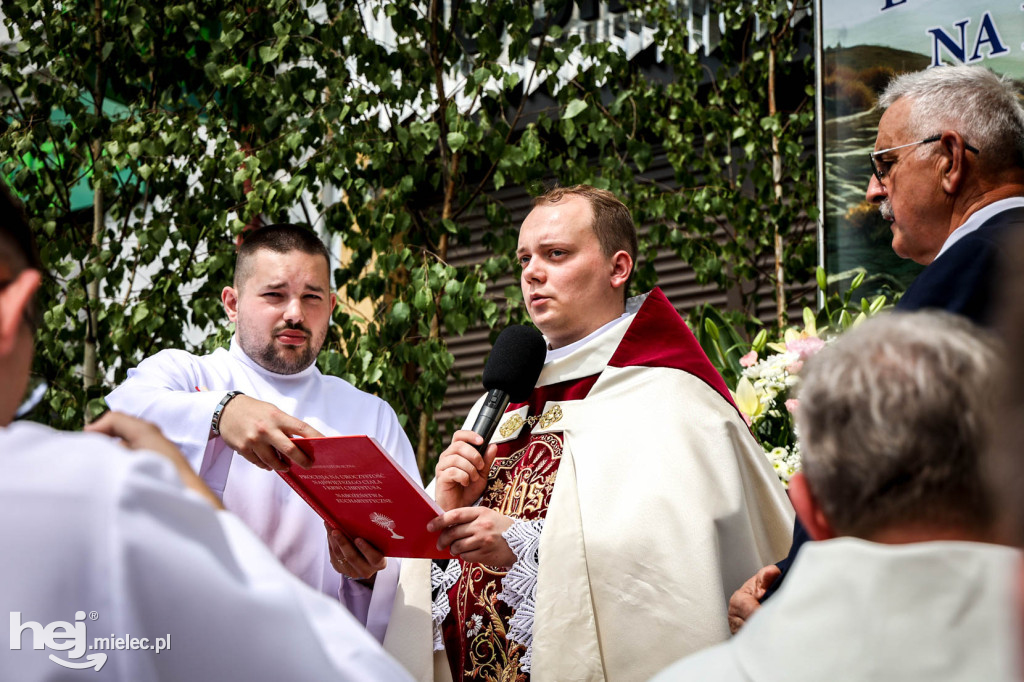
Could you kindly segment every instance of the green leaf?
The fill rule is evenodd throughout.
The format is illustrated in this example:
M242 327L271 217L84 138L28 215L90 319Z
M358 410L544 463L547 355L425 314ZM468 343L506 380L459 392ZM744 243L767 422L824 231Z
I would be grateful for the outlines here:
M149 314L149 310L146 302L141 302L136 305L132 313L132 326L138 326L141 322L147 318Z
M279 54L276 48L272 46L264 46L259 48L258 53L260 58L263 63L268 63L278 59Z
M447 136L447 142L449 147L454 151L458 151L466 144L466 137L463 133L457 132L450 132Z
M562 116L563 119L570 119L574 118L585 110L586 110L588 106L587 102L581 99L575 99L568 104Z
M403 301L397 301L392 306L389 317L392 322L396 324L406 324L410 318L410 308L409 304Z

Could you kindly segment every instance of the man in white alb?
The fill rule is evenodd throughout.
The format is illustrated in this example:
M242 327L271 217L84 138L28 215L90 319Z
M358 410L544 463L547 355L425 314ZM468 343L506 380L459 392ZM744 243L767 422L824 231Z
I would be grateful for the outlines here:
M323 243L309 230L295 225L270 225L249 233L239 249L233 286L225 287L221 296L229 320L237 325L230 347L199 357L180 350L162 350L129 372L127 380L106 398L110 407L155 422L182 451L203 480L222 498L226 508L239 516L264 541L285 566L311 586L342 600L379 640L383 638L393 597L398 560L389 561L359 538L352 544L335 530L330 536L334 559L326 541L324 525L316 513L273 471L285 468L290 460L305 466L309 460L288 438L364 434L374 437L416 480L420 480L411 446L391 407L378 398L360 391L340 378L322 375L314 364L325 339L336 297L330 290L329 259Z
M405 674L343 607L294 578L237 518L226 512L177 451L150 423L112 412L88 428L95 433L65 433L35 423L11 422L29 378L37 310L33 299L42 271L25 217L4 188L0 185L0 456L5 474L0 478L0 585L0 678L25 682L64 679L146 682L162 680L245 680L255 682L286 680L401 680Z

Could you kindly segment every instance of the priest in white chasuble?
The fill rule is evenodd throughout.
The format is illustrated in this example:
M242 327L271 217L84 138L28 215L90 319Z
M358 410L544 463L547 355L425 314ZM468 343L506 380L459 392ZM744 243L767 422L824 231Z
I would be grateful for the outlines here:
M728 596L756 569L787 551L794 517L785 492L730 398L728 390L688 328L659 289L625 301L637 247L635 227L626 207L607 191L581 186L554 190L538 198L520 230L518 251L524 300L532 320L545 336L549 348L543 371L529 400L509 405L483 456L473 447L483 440L469 431L459 431L439 459L434 495L446 513L431 523L455 557L444 570L426 561L405 562L385 645L418 679L491 680L644 680L686 651L695 651L728 638Z
M339 378L322 374L314 363L324 342L336 297L331 291L328 252L317 236L309 229L294 225L271 225L249 232L239 249L233 286L224 287L222 298L228 318L237 325L230 347L202 356L172 349L161 351L130 371L127 380L106 398L111 408L155 422L180 449L204 481L266 544L287 568L314 588L343 601L380 641L386 628L400 560L386 560L371 546L350 542L335 530L331 535L332 554L323 520L272 469L286 468L289 460L308 465L308 457L288 440L292 436L368 435L374 437L416 481L420 480L412 448L392 408L382 400L361 391Z

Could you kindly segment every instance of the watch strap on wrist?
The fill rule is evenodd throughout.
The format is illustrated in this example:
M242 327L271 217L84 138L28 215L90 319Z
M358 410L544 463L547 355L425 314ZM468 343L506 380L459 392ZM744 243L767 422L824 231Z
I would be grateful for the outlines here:
M211 430L214 435L219 436L220 434L220 422L223 411L227 404L238 395L245 395L240 391L232 390L225 395L216 407L211 420Z

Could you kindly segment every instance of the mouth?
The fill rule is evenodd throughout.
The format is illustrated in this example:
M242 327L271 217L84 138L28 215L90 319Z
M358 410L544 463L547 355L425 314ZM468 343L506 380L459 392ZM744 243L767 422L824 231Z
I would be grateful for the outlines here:
M304 345L308 338L307 334L299 330L287 329L277 334L276 339L285 345Z
M529 298L531 307L535 306L540 305L546 302L551 299L549 297L538 294L531 294Z

